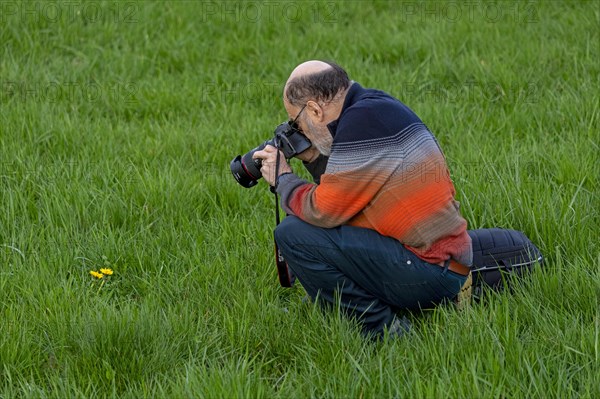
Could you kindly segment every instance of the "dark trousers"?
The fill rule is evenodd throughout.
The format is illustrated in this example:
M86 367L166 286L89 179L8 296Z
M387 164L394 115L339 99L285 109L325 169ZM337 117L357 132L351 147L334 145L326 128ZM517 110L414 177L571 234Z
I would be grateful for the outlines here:
M312 299L335 305L337 297L344 312L359 319L363 324L365 332L380 335L393 320L397 310L426 308L456 296L467 278L443 267L425 262L408 250L398 241L390 237L383 236L373 230L345 225L329 229L313 226L294 216L289 216L275 229L275 239L289 266Z

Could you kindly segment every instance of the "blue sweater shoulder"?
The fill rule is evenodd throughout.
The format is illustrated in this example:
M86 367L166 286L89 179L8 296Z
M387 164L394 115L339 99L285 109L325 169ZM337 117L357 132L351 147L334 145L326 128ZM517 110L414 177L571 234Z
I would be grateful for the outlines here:
M358 88L352 87L336 125L335 129L334 142L338 144L389 137L394 135L415 123L422 123L420 119L412 110L397 99L382 91L371 89L364 89L359 86ZM356 82L353 86L359 85Z

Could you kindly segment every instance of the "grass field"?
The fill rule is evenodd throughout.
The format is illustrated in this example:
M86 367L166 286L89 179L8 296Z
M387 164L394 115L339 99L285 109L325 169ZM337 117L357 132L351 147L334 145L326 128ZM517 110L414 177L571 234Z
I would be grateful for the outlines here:
M390 1L150 2L22 2L0 1L0 397L124 397L252 397L461 398L600 397L600 93L600 5L596 2L394 2ZM229 160L270 138L274 127L287 117L281 103L281 89L293 67L307 59L332 59L346 68L354 81L390 92L411 107L433 131L444 149L469 228L502 227L523 230L546 255L544 267L506 293L488 293L482 302L462 311L447 306L413 316L414 333L410 338L376 343L363 340L355 323L304 302L302 287L287 290L278 287L273 257L274 200L264 183L250 190L242 189L229 174ZM115 273L98 280L89 273L110 267Z

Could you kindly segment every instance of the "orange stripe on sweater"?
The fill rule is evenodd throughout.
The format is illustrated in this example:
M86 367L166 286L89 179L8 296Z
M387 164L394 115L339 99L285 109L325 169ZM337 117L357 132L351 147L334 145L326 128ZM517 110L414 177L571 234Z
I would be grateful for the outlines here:
M379 231L387 235L392 235L397 238L400 239L413 228L431 216L431 215L447 206L448 201L452 198L451 192L452 186L448 183L441 183L435 183L425 184L421 186L413 186L410 195L403 191L402 187L398 187L393 191L398 191L398 200L384 208L378 208L376 213L374 208L369 209L369 220L376 224ZM394 192L388 192L383 195L390 196L394 196ZM384 202L392 202L387 200Z
M289 205L296 215L302 219L317 225L324 226L334 226L344 223L358 213L363 210L379 189L380 185L365 181L358 182L336 176L337 180L335 184L327 184L322 177L322 183L318 186L311 184L304 185L296 189Z

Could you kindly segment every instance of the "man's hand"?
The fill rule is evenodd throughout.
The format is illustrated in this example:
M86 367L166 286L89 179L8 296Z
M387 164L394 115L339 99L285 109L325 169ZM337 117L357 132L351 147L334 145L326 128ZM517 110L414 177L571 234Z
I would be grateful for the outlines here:
M254 159L258 158L262 160L261 172L265 180L270 186L274 186L276 178L275 173L277 154L278 150L274 147L268 144L262 151L256 151L253 155ZM283 153L279 151L280 155L278 175L285 173L292 172L291 168L287 162Z
M303 161L308 163L312 162L318 158L320 154L316 147L312 146L311 147L299 154L295 156L297 158Z

